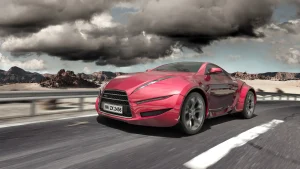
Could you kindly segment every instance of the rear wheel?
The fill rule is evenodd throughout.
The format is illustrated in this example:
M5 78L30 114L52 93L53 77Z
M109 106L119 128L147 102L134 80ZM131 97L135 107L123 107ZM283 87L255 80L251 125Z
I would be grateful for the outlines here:
M244 118L249 119L253 117L255 109L255 97L253 92L252 91L248 91L247 95L245 99L243 111L241 113L243 117Z
M180 119L179 126L182 131L186 134L191 135L198 133L201 129L203 125L205 118L205 112L206 108L205 106L205 102L203 98L200 93L194 92L187 96L183 104L182 109L180 115Z

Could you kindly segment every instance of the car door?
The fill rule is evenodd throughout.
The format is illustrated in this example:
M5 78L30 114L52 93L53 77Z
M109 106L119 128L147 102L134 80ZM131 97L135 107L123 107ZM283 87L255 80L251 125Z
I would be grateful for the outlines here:
M223 107L227 108L232 106L235 98L236 93L238 88L238 84L232 80L232 79L229 73L228 73L223 69L220 67L216 65L213 66L220 68L221 68L223 72L221 73L215 74L215 76L214 77L217 83L222 86L222 90L220 90L220 100L222 107Z
M212 64L207 64L205 71L205 74L206 78L203 82L206 87L208 95L209 105L208 104L209 111L213 113L215 112L219 112L223 110L227 107L226 104L225 102L224 104L224 90L228 89L228 86L224 85L225 84L220 83L220 77L218 77L218 74L210 74L211 67L212 68L217 68L217 66Z

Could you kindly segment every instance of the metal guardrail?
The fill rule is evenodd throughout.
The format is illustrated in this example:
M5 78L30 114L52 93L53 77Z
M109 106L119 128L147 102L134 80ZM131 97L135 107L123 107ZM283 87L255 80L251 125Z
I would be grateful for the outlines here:
M94 97L98 97L99 90L69 90L67 91L18 91L0 92L0 103L3 102L11 102L26 101L30 101L31 105L30 112L30 116L35 116L36 114L36 101L39 100L58 99L79 98L79 110L77 111L83 111L83 104L84 98ZM257 96L258 96L257 100L260 101L280 101L285 100L290 101L291 98L293 99L291 101L296 101L300 98L300 94L280 93L261 92L257 92ZM266 99L270 98L270 100Z
M32 100L36 100L34 98L40 99L38 98L59 97L77 97L87 95L87 96L90 95L94 96L98 94L99 92L99 90L66 90L64 91L14 91L4 92L0 92L0 102L2 101L6 101L18 99Z
M39 100L59 99L78 98L79 98L79 110L77 111L83 111L83 106L84 98L94 97L98 97L99 90L75 90L77 91L71 90L68 90L64 91L18 91L0 92L0 103L7 102L29 101L30 101L31 104L30 109L30 116L35 116L36 114L36 101Z
M283 93L279 93L263 92L257 92L256 91L257 97L258 95L257 100L262 101L264 101L268 99L269 98L271 99L269 100L267 101L297 101L299 97L300 100L300 94Z

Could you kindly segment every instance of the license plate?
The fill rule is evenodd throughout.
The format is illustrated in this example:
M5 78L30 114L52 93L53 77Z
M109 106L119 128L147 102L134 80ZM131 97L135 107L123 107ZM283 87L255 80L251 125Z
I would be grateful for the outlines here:
M122 106L116 105L105 103L103 103L103 108L105 111L114 112L112 113L122 114L123 113Z

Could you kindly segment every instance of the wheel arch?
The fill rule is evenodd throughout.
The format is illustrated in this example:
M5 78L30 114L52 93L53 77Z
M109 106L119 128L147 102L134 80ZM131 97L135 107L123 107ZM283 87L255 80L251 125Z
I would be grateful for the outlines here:
M183 94L182 94L184 97L183 101L181 105L180 111L180 113L183 107L183 104L185 100L190 93L196 92L200 94L203 98L205 103L205 117L209 116L208 115L208 99L206 94L204 90L199 87L192 87L188 90Z
M257 97L256 92L253 87L250 87L248 91L252 91L254 93L255 103L257 102Z
M244 82L241 87L240 91L239 92L239 97L238 102L235 108L237 112L238 112L242 111L244 107L244 103L248 92L251 91L254 93L255 101L255 105L257 101L257 97L256 92L253 87L250 86Z

